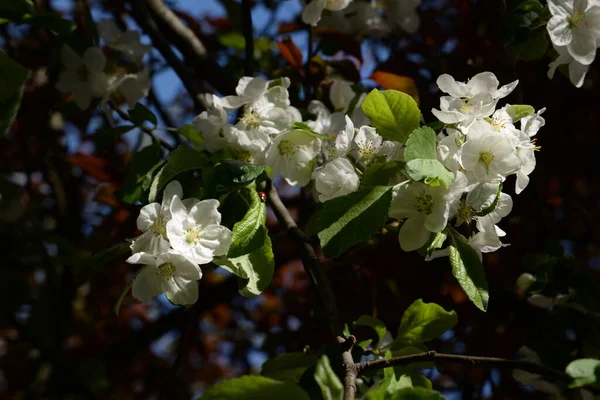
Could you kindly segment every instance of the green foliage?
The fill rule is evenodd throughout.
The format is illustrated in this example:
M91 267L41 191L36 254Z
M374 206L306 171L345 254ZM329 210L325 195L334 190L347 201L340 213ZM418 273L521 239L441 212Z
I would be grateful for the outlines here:
M361 106L363 111L377 130L378 134L387 139L396 141L404 144L412 131L419 126L421 114L417 104L410 95L394 90L389 90L381 91L374 89L365 98Z
M448 232L450 236L452 245L449 248L449 256L453 274L471 301L481 310L485 312L488 306L489 298L488 286L483 267L480 257L470 244L467 239L448 225Z
M600 360L596 359L584 358L586 359L579 359L571 362L566 368L566 373L573 379L568 387L574 388L581 387L590 384L600 384Z
M321 356L316 365L314 377L321 391L322 397L325 400L341 400L343 396L343 386L339 379L331 367L328 357L325 355Z
M379 346L383 338L387 331L385 324L380 320L376 318L369 315L363 315L353 323L353 327L362 326L368 326L372 328L375 332L378 339L377 346ZM363 347L371 343L369 340L368 343L363 344Z
M0 88L2 88L0 91L0 135L3 135L10 126L17 112L20 105L24 89L24 85L30 74L30 71L11 58L4 52L0 50Z
M188 124L181 126L177 131L178 133L182 135L187 139L193 144L195 145L199 145L203 144L204 141L200 133L195 129L193 125L189 124Z
M225 47L229 48L233 48L237 50L243 50L245 47L245 39L243 35L239 32L226 32L218 36L218 42Z
M184 146L180 146L169 154L166 165L161 169L155 177L150 188L148 201L152 202L156 201L157 196L167 183L180 174L184 172L202 169L208 164L208 158L203 154L193 149Z
M216 257L213 262L242 279L243 283L239 290L241 295L248 297L253 297L259 295L270 283L273 275L274 267L274 257L270 238L265 233L263 245L247 254L231 258L227 257Z
M162 160L163 152L158 143L144 148L140 151L134 154L133 159L125 177L123 187L118 191L122 201L128 204L135 204L137 201L145 201L144 195L151 187L153 175L164 165L165 161Z
M307 369L315 365L319 359L318 356L297 352L290 353L285 353L268 360L262 365L261 375L274 379L285 381L290 381L295 383L299 382L301 377Z
M389 400L445 400L445 398L438 392L419 387L414 387L412 388L408 388L402 389L393 393Z
M109 262L114 260L121 259L131 251L129 243L123 242L110 247L103 250L95 254L90 257L89 262L92 266L101 266Z
M508 45L513 46L515 50L515 55L517 59L528 61L536 60L543 57L549 47L549 43L546 37L545 27L550 17L549 10L536 0L528 0L520 2L518 6L507 14L504 20L503 27L504 42Z
M298 386L291 382L282 382L260 376L244 376L239 378L222 381L207 390L198 400L279 400L283 399L290 400L310 400L307 394Z
M138 102L133 108L128 111L129 116L134 123L139 126L142 126L145 121L150 122L155 127L158 123L156 115L150 110L142 104Z
M405 158L406 165L405 170L411 179L418 181L422 181L431 186L439 186L441 182L448 187L454 178L453 173L446 169L444 165L437 160L436 151L436 133L430 128L425 126L414 130L410 135L406 143Z
M388 217L388 211L392 196L392 186L377 186L372 188L365 188L351 194L333 199L325 203L319 215L317 224L319 231L318 235L324 255L331 259L340 255L350 247L366 240L384 224Z
M512 120L513 123L515 123L521 119L530 115L534 113L535 109L529 105L510 105L507 109L507 111Z
M397 347L400 344L417 344L426 342L436 338L446 331L454 327L457 322L457 316L455 311L446 311L440 306L434 303L425 303L419 298L404 312L393 347Z
M398 161L391 161L389 162L371 164L365 169L361 183L361 187L385 186L389 184L389 182L403 167L405 163Z
M48 28L57 34L63 36L69 35L75 28L74 22L66 19L61 18L58 14L54 13L36 12L31 1L27 0L6 0L1 2L0 7L0 24L8 22L12 22L18 24L28 24L40 27Z
M243 219L236 223L233 228L233 232L232 243L227 256L233 258L248 254L259 248L264 244L267 234L267 230L265 225L266 221L266 204L262 202L255 190L246 189L241 192L242 197L248 204L248 209Z
M416 129L411 133L406 143L406 147L404 157L405 162L418 159L436 159L436 135L433 129L425 126Z
M94 141L98 146L103 147L108 147L113 144L115 140L124 134L137 127L134 125L124 125L120 126L112 127L107 126L100 129L94 134Z
M426 256L431 256L433 252L434 251L441 248L447 237L446 233L442 232L437 232L439 233L432 233L430 237L430 239L426 247Z

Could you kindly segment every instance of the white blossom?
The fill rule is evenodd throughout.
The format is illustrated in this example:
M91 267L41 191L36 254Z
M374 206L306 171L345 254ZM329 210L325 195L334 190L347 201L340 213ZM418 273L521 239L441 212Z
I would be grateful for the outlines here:
M344 157L349 153L354 137L354 126L351 119L345 114L345 125L343 129L336 133L331 133L328 135L329 139L329 144L322 150L326 159L330 159L338 157Z
M587 65L591 64L595 58L596 52L600 38L600 5L593 0L548 0L548 6L552 16L547 25L547 29L552 42L556 46L565 46L569 55L580 64Z
M380 153L383 141L383 138L377 133L375 128L368 126L361 126L354 137L354 152L358 159L368 164L376 157L381 154Z
M206 94L206 101L208 105L207 109L197 116L193 121L195 129L201 134L204 141L202 144L209 152L215 152L227 146L227 141L224 135L224 131L229 129L228 116L221 103L221 99L213 94Z
M221 225L221 215L217 209L220 201L213 199L205 200L198 202L189 210L179 198L178 196L174 196L170 206L172 217L167 223L166 230L172 248L180 253L192 262L199 264L206 264L212 261L214 257L227 254L232 240L232 232L227 228Z
M143 56L152 49L152 46L143 44L140 41L140 33L137 31L129 31L123 32L119 29L114 21L110 19L102 19L97 23L98 30L100 34L104 39L109 47L121 52L129 57L139 65L142 61Z
M318 193L319 201L324 202L332 199L341 196L357 191L360 184L360 180L351 162L346 158L339 157L333 160L321 167L316 169L313 173L312 177L315 181L315 187Z
M268 81L259 77L242 77L239 81L235 91L237 95L227 96L222 99L222 104L224 108L233 110L246 105L251 105L263 98L272 103L274 107L285 108L290 106L287 89L290 84L289 78L283 78L276 80Z
M311 133L301 129L293 129L281 133L274 139L265 154L265 163L271 167L272 176L282 175L290 185L301 187L305 186L309 183L315 164L315 158L319 153L321 149L321 140Z
M582 64L571 56L565 46L554 46L559 55L554 61L549 64L548 77L551 80L554 76L557 68L561 65L568 64L569 79L574 86L578 88L582 86L589 68L589 65Z
M132 293L135 298L143 302L147 302L159 294L164 293L173 304L180 305L190 305L195 303L198 298L198 285L197 281L202 278L202 273L198 265L191 262L182 255L172 250L160 254L156 257L146 253L137 253L128 258L127 262L133 264L143 264L145 265L137 275L134 280L132 286Z
M65 44L61 50L61 58L65 69L60 73L56 87L60 92L72 92L78 107L83 110L89 107L92 98L97 97L103 97L108 89L108 78L104 71L106 64L106 59L101 49L97 47L91 47L87 49L81 57L77 54L68 46Z
M389 0L387 8L387 13L389 20L399 26L405 31L409 33L414 33L418 30L420 23L420 19L416 9L420 4L422 0Z
M332 11L337 11L341 10L345 8L349 5L352 0L313 0L308 4L306 5L302 13L302 19L304 23L314 26L318 23L321 18L322 12L326 9Z

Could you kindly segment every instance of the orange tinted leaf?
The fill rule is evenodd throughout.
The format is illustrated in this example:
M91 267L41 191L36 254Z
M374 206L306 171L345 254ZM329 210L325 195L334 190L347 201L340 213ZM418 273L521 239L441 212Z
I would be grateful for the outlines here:
M122 204L115 195L116 186L112 185L104 185L99 186L94 197L95 201L115 207L120 207Z
M277 45L283 57L293 66L300 70L302 69L303 61L302 55L299 49L295 44L291 38L287 37L281 41L277 41Z
M278 34L284 34L298 31L298 30L302 29L302 25L292 22L290 23L281 23L279 26L278 30Z
M385 89L391 89L400 91L410 95L419 105L419 97L418 90L415 83L413 79L409 77L397 75L392 73L380 71L376 71L371 75L370 79L374 80L380 86Z
M117 181L112 172L110 163L106 160L96 157L83 154L77 154L67 159L68 162L79 167L88 175L102 182L113 182Z

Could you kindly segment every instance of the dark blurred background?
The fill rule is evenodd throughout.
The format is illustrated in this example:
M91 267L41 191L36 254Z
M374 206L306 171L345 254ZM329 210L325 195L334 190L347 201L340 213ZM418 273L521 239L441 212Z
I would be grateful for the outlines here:
M239 296L235 279L223 271L205 268L198 303L189 309L172 306L163 296L145 305L127 295L118 318L113 311L119 295L136 270L122 259L107 263L89 261L91 255L135 236L138 207L122 203L114 193L121 185L133 152L146 144L141 132L136 129L113 143L99 145L94 134L106 124L100 111L76 112L75 106L56 90L47 70L56 64L57 47L47 29L0 24L0 47L33 72L14 124L0 142L0 399L72 399L89 398L140 399L190 399L220 380L258 371L265 360L281 353L319 347L332 339L318 301L304 272L294 243L279 232L275 217L268 215L277 265L272 285L260 296L250 299ZM600 357L597 283L600 272L600 200L598 172L600 81L598 62L592 64L584 86L577 90L561 72L551 82L546 76L550 56L531 61L517 60L515 48L507 45L503 19L516 4L495 0L424 0L417 11L422 24L414 35L394 30L385 35L343 34L317 28L313 37L323 64L312 79L336 75L372 88L376 83L369 78L376 69L414 78L426 121L432 121L430 109L438 106L440 96L434 80L445 72L462 81L482 71L493 71L503 85L519 78L520 85L505 101L545 108L546 125L537 135L537 167L526 190L514 199L513 213L501 223L510 246L483 257L492 300L486 314L472 305L453 277L447 258L426 262L417 254L403 254L394 235L379 235L368 245L357 247L338 260L324 262L344 322L350 323L365 313L382 319L394 334L404 309L419 297L457 311L460 324L429 347L438 351L513 358L524 344L537 351L547 365L561 369L574 357ZM213 79L232 89L243 74L243 42L239 2L222 0L167 2L200 38L221 68ZM288 75L297 83L300 73L283 58L274 41L290 37L307 58L307 34L300 21L301 4L297 1L256 1L253 13L257 72L274 76ZM461 365L430 370L426 373L447 399L540 399L548 396L514 382L509 371ZM193 104L178 77L155 49L145 60L152 75L152 90L145 103L157 113L163 126L178 126L193 121ZM539 308L529 303L514 281L525 271L548 281L539 288L546 297L569 293L569 307ZM132 29L140 29L128 13L129 2L87 0L94 19L116 18ZM35 6L76 20L82 35L88 27L81 11L84 0L40 0ZM308 196L280 182L280 193L302 227L314 209ZM301 107L307 103L292 85L292 104ZM503 186L513 196L514 177ZM368 329L354 332L358 337L372 335ZM163 138L175 145L171 135Z

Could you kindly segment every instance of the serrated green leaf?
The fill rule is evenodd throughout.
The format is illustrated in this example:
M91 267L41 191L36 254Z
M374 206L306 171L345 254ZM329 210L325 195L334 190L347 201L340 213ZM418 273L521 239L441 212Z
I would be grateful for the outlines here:
M339 256L350 247L366 240L378 230L386 221L388 217L388 212L392 196L392 186L377 186L372 188L366 188L354 193L336 198L324 203L317 222L319 230L318 236L325 256L331 258Z
M188 124L181 126L177 131L178 133L182 135L192 143L192 144L197 145L202 145L204 141L204 140L200 134L194 127L194 126L190 124Z
M267 377L283 381L290 381L295 383L299 382L302 375L306 370L316 364L319 359L317 355L313 355L297 352L281 354L280 355L266 361L262 366L261 375Z
M448 226L448 231L450 235L452 245L449 248L449 256L453 274L471 301L481 310L485 312L487 310L489 299L488 285L482 263L476 251L471 246L466 238L456 231L450 226Z
M454 178L454 174L447 169L442 163L435 159L414 159L406 163L405 170L408 176L415 181L420 181L434 187L442 184L448 187L452 182Z
M407 344L422 343L435 339L446 331L454 327L457 322L457 316L455 311L446 311L440 306L434 303L424 303L421 298L412 303L404 313L398 330L398 334L394 342Z
M487 215L493 211L494 211L498 204L502 191L503 185L500 181L496 195L492 203L487 207L476 213L477 216L482 217Z
M421 114L417 105L413 98L409 95L395 90L389 90L381 91L374 89L365 98L361 106L363 111L377 130L378 134L387 139L396 141L401 143L405 143L411 132L419 126Z
M414 387L412 388L407 388L399 390L393 393L389 399L390 400L446 400L440 393L420 387Z
M157 196L167 183L175 177L183 172L202 169L207 165L208 161L207 156L193 149L184 146L180 146L169 154L166 165L155 176L150 188L149 199L150 203L156 201Z
M274 259L271 242L269 235L264 235L264 245L248 254L246 254L235 258L219 257L214 258L213 262L242 279L244 280L244 284L240 289L240 294L246 297L253 297L259 295L270 283L273 275L274 267Z
M566 373L573 379L568 386L571 388L575 388L584 386L589 384L600 383L600 360L596 359L586 358L572 361L566 368Z
M353 323L353 327L360 326L368 326L372 328L376 332L378 339L377 345L379 345L387 331L385 324L380 320L372 316L368 315L363 315Z
M135 153L132 160L125 177L124 182L118 193L122 201L128 204L133 204L138 201L141 201L143 193L148 190L152 181L152 177L155 172L165 164L162 159L163 153L159 145L153 145L144 148L140 151Z
M361 183L361 187L385 186L389 184L390 180L404 167L404 163L399 161L390 161L392 162L378 163L369 165L364 171Z
M236 258L250 253L256 249L260 248L264 244L267 231L265 224L266 222L266 204L262 202L255 190L247 189L241 194L249 203L248 209L243 219L236 223L233 228L232 243L227 256L230 258Z
M283 399L290 400L310 400L309 396L297 385L291 382L282 382L260 376L244 376L234 379L221 381L214 386L205 391L203 395L196 400L279 400Z
M134 107L134 108L129 110L128 113L131 119L136 125L141 126L146 121L151 122L155 127L158 123L156 115L150 110L142 104L138 102Z
M412 160L423 159L429 159L434 160L437 158L436 151L436 135L433 129L426 126L415 129L408 138L404 155L405 162L408 162Z
M535 109L529 105L511 105L507 107L507 111L512 120L513 123L515 123L521 119L530 115L534 113Z
M324 354L317 363L314 377L321 390L321 393L324 400L342 400L344 387L331 367L328 357Z

